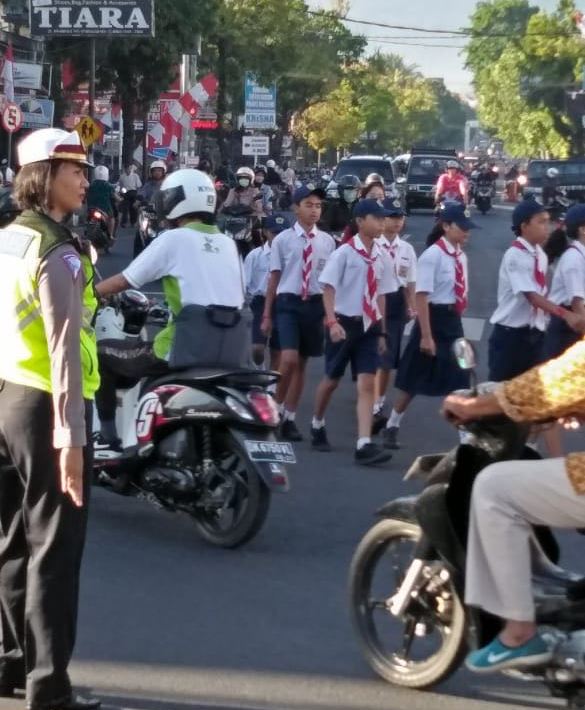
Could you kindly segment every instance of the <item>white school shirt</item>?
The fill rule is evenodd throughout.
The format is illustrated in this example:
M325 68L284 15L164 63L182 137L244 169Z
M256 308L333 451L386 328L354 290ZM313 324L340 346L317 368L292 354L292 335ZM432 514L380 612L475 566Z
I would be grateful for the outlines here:
M308 239L298 221L292 228L285 230L276 236L272 243L270 267L271 271L280 271L281 275L276 294L289 293L302 295L302 274L303 252ZM323 292L319 283L319 277L329 256L335 251L336 244L334 239L328 234L314 227L312 232L315 236L311 240L313 252L312 257L312 268L309 283L309 296L317 295Z
M337 249L329 258L321 274L319 281L321 285L329 285L335 289L335 312L350 317L363 316L363 300L366 286L368 266L367 262L356 251L351 245L346 243ZM389 260L384 257L378 245L374 243L371 254L374 261L374 269L377 281L378 296L390 293L395 286L395 280ZM357 235L354 239L357 249L365 249L364 244Z
M551 286L550 300L557 305L562 305L571 306L573 298L580 298L585 300L585 245L577 241L573 241L570 246L561 256L555 268Z
M415 283L417 276L417 257L414 248L407 242L396 236L392 243L383 235L376 239L376 243L380 246L383 253L386 253L392 264L394 273L397 281L395 291L402 287L406 287L410 283ZM391 247L395 247L395 253L393 258L392 255Z
M123 272L124 278L135 288L139 288L146 283L163 278L163 289L173 312L177 313L184 305L215 305L242 308L244 300L244 289L241 262L235 242L229 237L206 225L198 224L195 228L183 227L162 232Z
M260 296L265 296L267 287L270 270L271 248L270 244L267 242L263 245L252 250L246 257L244 263L244 271L246 290L247 295L251 297Z
M456 272L456 259L442 250L437 244L433 244L424 251L418 259L417 270L416 293L428 293L428 302L435 304L456 304L455 290ZM469 290L468 263L466 254L462 251L460 256L465 276L466 296ZM456 249L449 245L449 251Z
M498 305L490 320L491 324L498 324L513 328L532 327L544 331L548 320L547 315L540 309L534 309L524 294L535 293L546 296L547 286L539 287L534 275L535 263L534 254L538 255L539 269L546 274L548 267L548 258L540 246L533 246L523 239L518 239L524 245L527 251L511 246L504 254L499 271L498 290Z

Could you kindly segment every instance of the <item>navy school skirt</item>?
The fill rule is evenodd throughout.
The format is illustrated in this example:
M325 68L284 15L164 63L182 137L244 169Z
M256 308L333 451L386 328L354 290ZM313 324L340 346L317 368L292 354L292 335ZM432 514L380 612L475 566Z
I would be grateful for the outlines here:
M547 330L545 334L543 350L543 360L553 359L561 355L566 350L580 340L582 336L571 329L563 319L553 315L550 320Z
M445 396L455 390L469 388L469 373L459 368L452 350L453 342L464 335L461 319L452 305L429 304L429 311L431 330L437 349L436 356L432 357L420 351L421 333L419 323L415 323L398 368L395 387L411 395Z
M402 338L407 321L406 301L404 288L400 288L397 292L386 294L386 318L387 348L385 354L380 357L380 368L385 371L397 370L400 361Z
M529 327L514 328L496 323L490 336L488 348L489 380L495 382L505 381L516 377L544 361L543 355L544 333L538 329Z

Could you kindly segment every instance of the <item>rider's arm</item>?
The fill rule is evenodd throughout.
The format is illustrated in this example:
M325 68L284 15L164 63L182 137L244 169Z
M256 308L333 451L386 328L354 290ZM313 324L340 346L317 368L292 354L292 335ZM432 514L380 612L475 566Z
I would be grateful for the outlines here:
M170 229L155 240L135 259L129 265L123 272L116 275L97 284L96 288L98 295L104 296L120 292L128 288L141 288L143 284L162 278L170 273L170 261L174 252L174 233Z
M131 284L126 279L122 273L121 272L96 284L96 292L99 297L103 297L121 292L131 287Z
M467 179L462 175L459 180L459 189L466 206L468 203L468 183Z
M435 204L439 204L442 195L444 191L444 184L446 179L446 175L441 175L438 179L436 186L435 193Z

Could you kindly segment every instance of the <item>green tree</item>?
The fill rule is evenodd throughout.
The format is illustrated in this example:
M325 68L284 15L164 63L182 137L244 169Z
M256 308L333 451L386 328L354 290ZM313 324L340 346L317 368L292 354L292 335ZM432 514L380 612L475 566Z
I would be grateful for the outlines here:
M330 148L338 150L349 147L358 141L365 128L365 123L357 103L353 87L347 79L343 79L337 88L330 92L326 98L308 107L299 117L294 126L295 135L305 140L309 146L320 154Z
M476 112L471 106L458 96L447 89L443 81L433 81L433 86L437 100L438 120L433 129L430 139L432 145L446 149L457 148L463 145L464 140L465 122L476 118Z
M573 0L559 0L556 10L548 13L529 6L525 0L494 0L479 5L472 17L472 38L466 50L468 66L472 69L479 102L478 113L480 120L493 133L505 141L507 150L516 155L553 155L561 157L583 152L583 129L581 121L582 107L575 92L580 86L579 80L585 63L585 44L573 24L572 17L575 7Z
M253 4L247 0L218 0L218 10L213 28L206 38L204 54L208 57L210 66L216 69L219 81L218 112L220 149L225 156L224 132L227 127L235 128L235 119L243 110L243 84L245 71L253 71L261 81L278 83L278 121L281 128L286 129L293 114L320 99L340 81L344 65L357 59L365 48L365 40L352 34L343 24L335 12L310 12L304 0L256 0Z

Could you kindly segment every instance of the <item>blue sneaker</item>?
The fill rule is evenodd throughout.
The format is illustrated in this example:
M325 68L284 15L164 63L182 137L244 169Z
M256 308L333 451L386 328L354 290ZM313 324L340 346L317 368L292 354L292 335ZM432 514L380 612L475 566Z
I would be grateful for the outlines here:
M552 652L542 637L537 634L526 643L518 647L511 648L506 646L497 638L488 645L469 654L466 659L465 664L470 671L477 673L489 673L511 668L523 668L543 665L551 659Z

